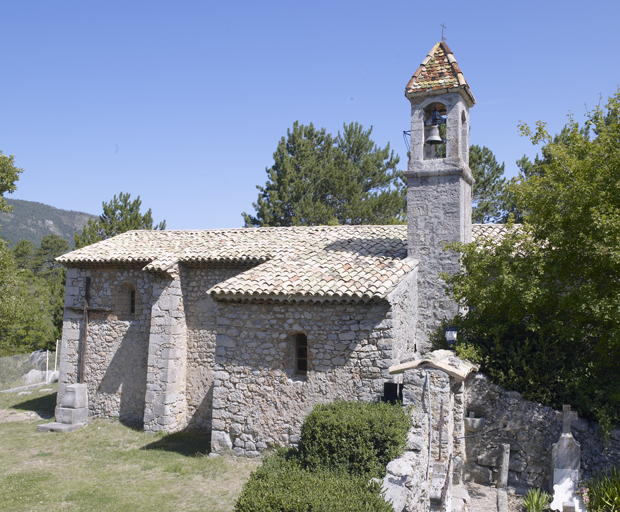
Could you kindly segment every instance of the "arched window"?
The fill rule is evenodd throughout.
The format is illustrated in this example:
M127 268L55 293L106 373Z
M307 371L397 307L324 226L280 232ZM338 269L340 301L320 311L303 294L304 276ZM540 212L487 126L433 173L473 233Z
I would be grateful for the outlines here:
M306 375L308 368L308 351L307 338L305 334L301 333L294 335L295 347L295 374Z
M117 294L116 307L118 319L131 320L135 317L138 310L139 304L139 298L134 286L130 283L123 283L119 288Z

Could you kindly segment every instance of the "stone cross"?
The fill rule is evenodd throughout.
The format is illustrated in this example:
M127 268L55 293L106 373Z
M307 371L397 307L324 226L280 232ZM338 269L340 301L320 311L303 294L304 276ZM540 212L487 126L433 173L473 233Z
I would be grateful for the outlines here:
M571 405L563 405L563 412L556 412L556 419L562 419L563 423L562 430L562 434L571 434L571 425L572 421L578 420L578 413L574 411L571 412Z
M444 29L448 28L442 23L441 25L442 29L442 41L445 41L444 33Z
M66 308L83 313L82 337L80 347L80 368L78 378L78 383L85 383L86 360L88 331L88 311L101 311L108 312L112 311L111 308L101 307L91 307L87 304L90 299L90 290L91 278L87 277L85 281L85 296L82 306L70 306Z

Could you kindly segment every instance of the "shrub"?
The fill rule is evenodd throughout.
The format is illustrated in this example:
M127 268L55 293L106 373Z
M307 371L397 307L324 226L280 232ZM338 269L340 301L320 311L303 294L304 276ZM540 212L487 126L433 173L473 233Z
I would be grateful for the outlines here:
M382 478L385 474L385 468L389 461L401 454L404 449L408 430L411 426L410 416L404 411L402 406L384 403L352 402L339 401L334 403L316 405L311 413L306 418L301 430L301 439L299 451L301 460L305 467L312 469L324 468L342 471L361 476Z
M235 505L235 512L393 512L392 507L384 499L380 492L380 485L363 477L326 469L310 470L304 468L295 450L285 450L281 449L264 459L262 466L252 473Z
M620 471L617 467L608 471L600 473L596 475L585 483L586 488L582 490L583 498L588 510L610 512L616 512L620 511Z

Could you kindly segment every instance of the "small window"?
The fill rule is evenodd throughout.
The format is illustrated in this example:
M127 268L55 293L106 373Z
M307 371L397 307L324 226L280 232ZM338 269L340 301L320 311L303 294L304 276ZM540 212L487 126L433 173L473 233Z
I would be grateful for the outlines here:
M308 352L307 339L306 335L301 333L295 335L295 374L306 374L308 367Z
M122 320L133 320L138 311L139 305L139 297L134 286L130 283L123 283L117 290L116 309L118 318Z

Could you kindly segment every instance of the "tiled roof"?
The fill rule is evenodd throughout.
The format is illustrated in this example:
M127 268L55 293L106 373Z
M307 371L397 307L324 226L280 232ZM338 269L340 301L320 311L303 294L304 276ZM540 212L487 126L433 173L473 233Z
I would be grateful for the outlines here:
M63 264L72 267L86 267L94 265L138 265L149 271L164 272L180 262L189 265L213 264L253 267L213 287L209 293L221 300L369 300L386 297L417 264L415 260L407 259L407 225L380 226L365 225L361 226L338 226L263 228L181 231L131 231L66 254L56 259ZM474 237L482 236L501 237L505 231L504 225L477 225L473 227Z
M413 75L406 87L405 94L409 97L419 93L426 93L430 91L440 91L445 89L447 93L451 89L462 89L469 97L474 104L476 102L474 97L452 52L445 41L440 41L431 50Z

